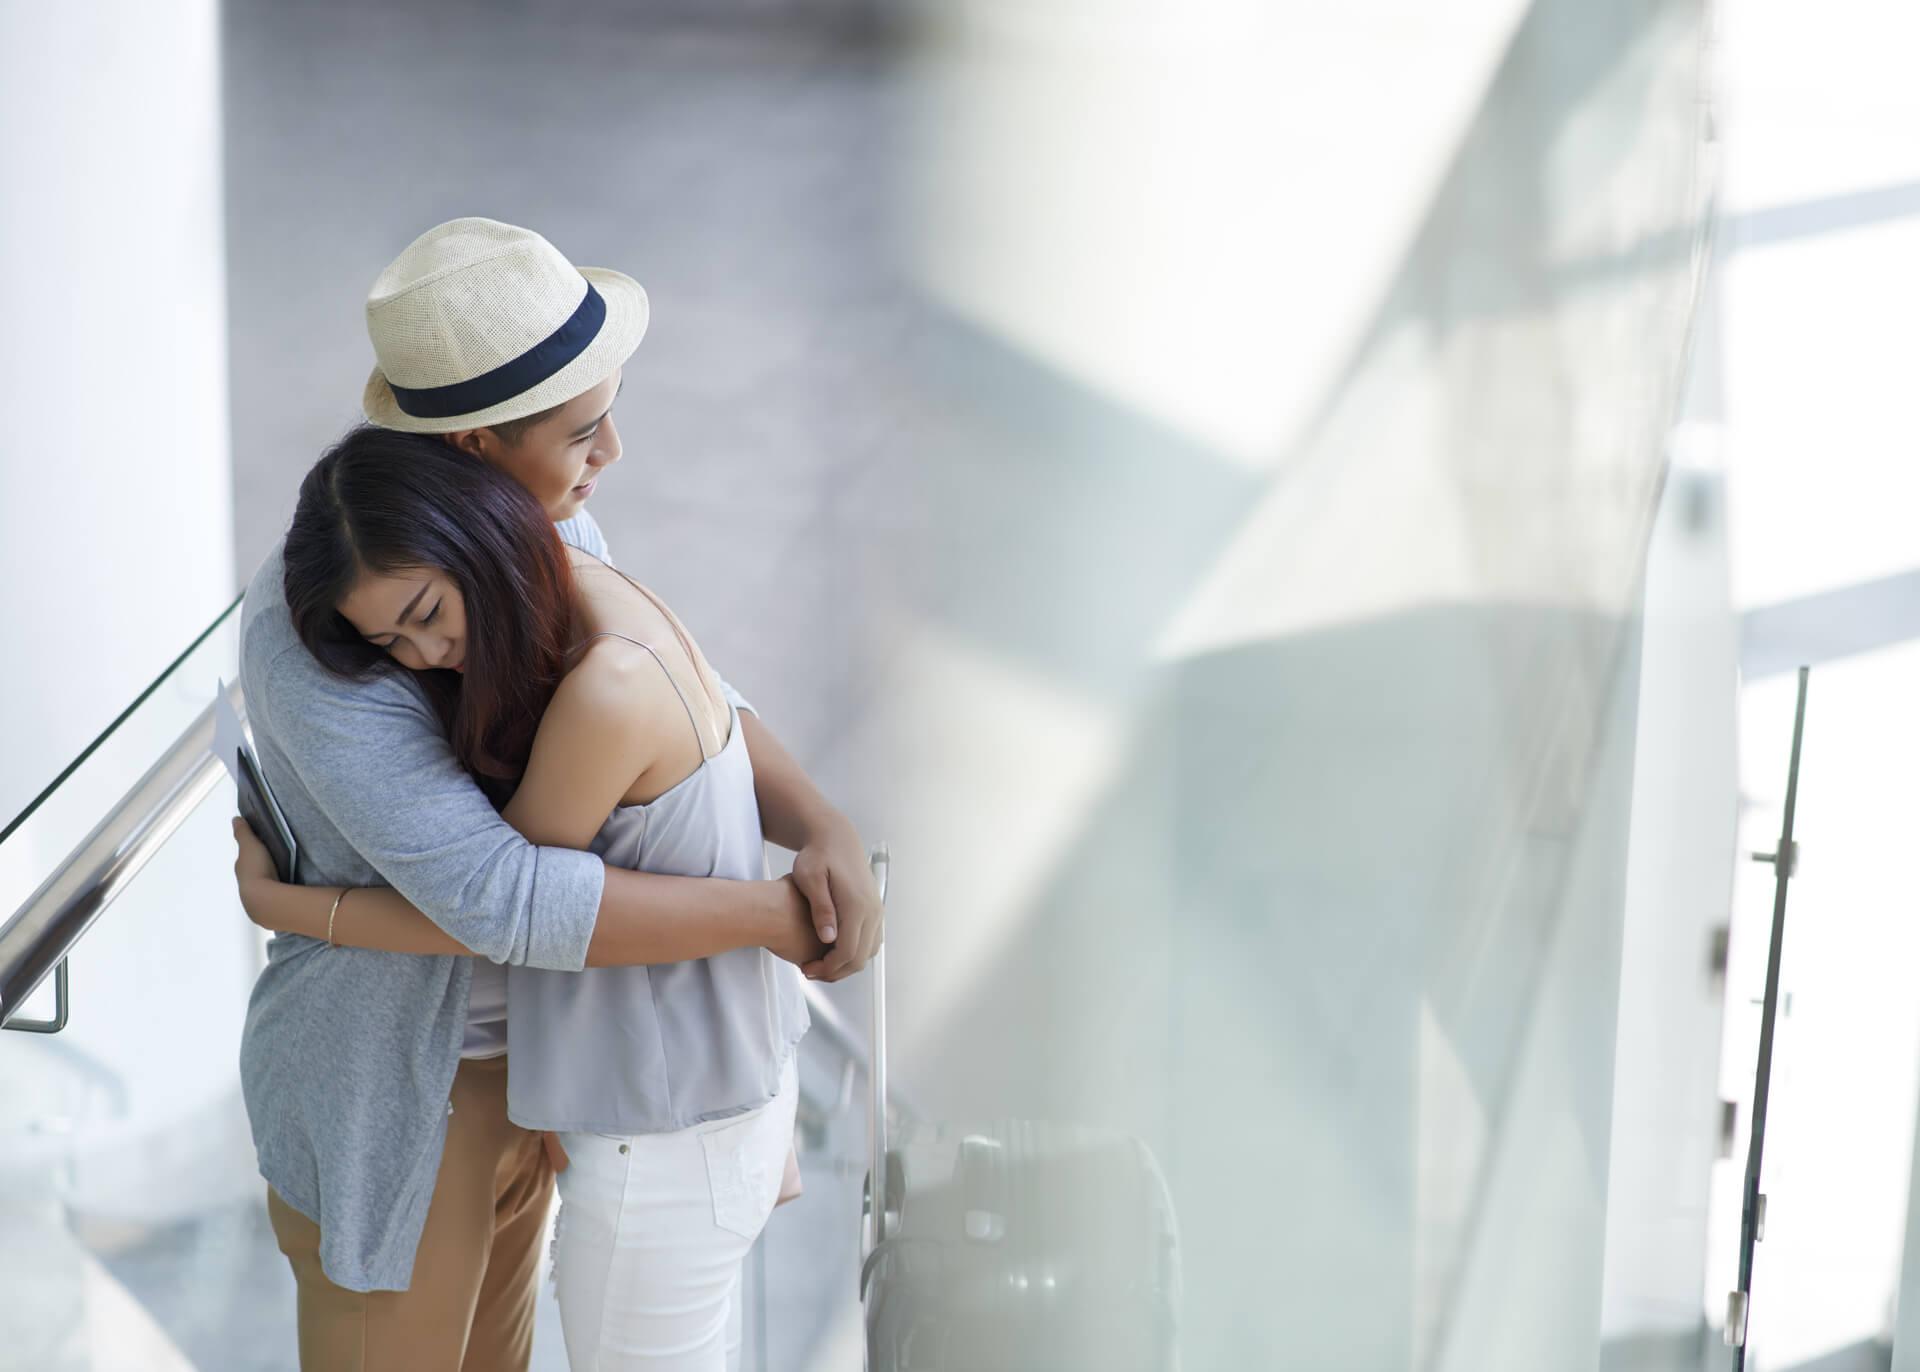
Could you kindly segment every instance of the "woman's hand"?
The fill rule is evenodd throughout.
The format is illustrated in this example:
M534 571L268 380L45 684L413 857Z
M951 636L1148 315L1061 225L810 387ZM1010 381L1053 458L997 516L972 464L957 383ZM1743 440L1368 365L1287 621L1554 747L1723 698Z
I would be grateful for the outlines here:
M241 902L251 921L266 927L259 914L257 897L263 886L280 884L272 856L244 818L237 816L231 822L238 849L234 867Z

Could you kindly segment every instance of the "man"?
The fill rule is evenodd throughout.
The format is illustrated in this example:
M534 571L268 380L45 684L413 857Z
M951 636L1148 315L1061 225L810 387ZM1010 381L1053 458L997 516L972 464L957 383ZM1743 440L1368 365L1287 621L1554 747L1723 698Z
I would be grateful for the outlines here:
M524 1369L529 1356L539 1244L553 1174L540 1139L506 1120L504 1059L474 1045L503 1013L488 989L504 963L560 970L649 961L667 934L710 930L716 948L761 943L829 981L856 972L878 947L880 914L859 838L735 692L767 839L797 851L791 882L698 881L607 868L592 854L531 846L506 824L457 765L431 708L402 672L355 684L330 676L302 648L289 621L277 549L249 584L242 623L241 675L262 764L300 841L303 880L340 885L391 884L478 958L414 957L277 937L250 1004L242 1050L242 1080L277 1237L297 1275L302 1364L309 1369ZM542 503L568 542L604 558L605 541L584 505L622 449L611 410L622 368L645 332L648 302L638 284L615 272L576 268L538 234L481 218L444 223L416 240L375 282L366 310L377 363L363 402L373 423L430 434L516 478Z

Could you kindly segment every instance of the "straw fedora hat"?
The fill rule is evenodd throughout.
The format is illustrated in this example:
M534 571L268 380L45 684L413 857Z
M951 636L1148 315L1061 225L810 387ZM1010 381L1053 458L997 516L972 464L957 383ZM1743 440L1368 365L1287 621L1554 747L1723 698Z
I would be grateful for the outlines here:
M541 412L582 394L610 376L634 351L648 326L648 298L638 283L618 271L576 267L537 232L483 218L462 218L434 227L414 241L377 277L366 302L367 328L378 361L363 395L366 418L383 427L418 433L444 433L501 423Z

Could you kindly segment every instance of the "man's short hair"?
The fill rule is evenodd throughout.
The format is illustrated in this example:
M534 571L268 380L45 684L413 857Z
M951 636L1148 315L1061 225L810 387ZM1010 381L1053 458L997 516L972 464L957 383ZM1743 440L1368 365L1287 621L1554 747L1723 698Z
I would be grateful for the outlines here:
M493 430L503 443L509 447L517 446L528 430L555 415L569 402L562 403L530 415L485 426Z

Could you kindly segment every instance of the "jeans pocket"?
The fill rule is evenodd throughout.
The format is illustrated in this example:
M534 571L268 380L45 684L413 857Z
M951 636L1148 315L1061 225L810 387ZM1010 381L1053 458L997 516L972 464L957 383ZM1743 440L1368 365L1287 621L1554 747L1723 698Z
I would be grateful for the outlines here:
M748 1240L757 1238L771 1213L779 1185L783 1157L774 1157L768 1145L767 1111L762 1108L733 1123L701 1134L716 1226Z

